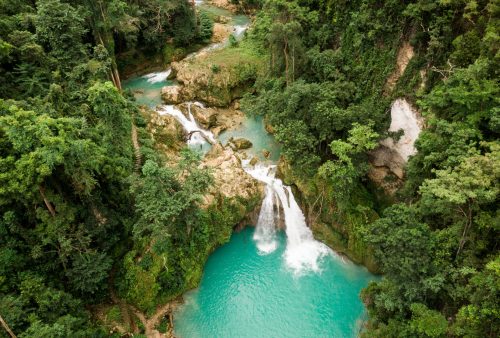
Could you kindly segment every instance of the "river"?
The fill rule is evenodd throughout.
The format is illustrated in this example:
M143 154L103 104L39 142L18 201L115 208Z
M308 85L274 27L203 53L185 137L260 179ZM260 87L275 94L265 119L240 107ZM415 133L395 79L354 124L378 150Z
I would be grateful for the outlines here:
M266 192L257 224L233 235L229 243L216 250L210 257L206 265L200 287L183 295L185 302L174 314L176 335L182 338L203 337L236 337L357 337L365 314L365 309L359 297L360 290L376 278L363 267L356 265L335 253L324 244L315 240L295 199L291 189L283 184L274 174L280 148L272 136L266 132L261 118L249 117L236 129L223 133L216 139L210 131L201 129L191 114L184 115L173 105L162 105L160 94L162 87L174 83L166 79L170 70L148 74L125 81L123 86L134 91L138 103L156 108L159 113L171 115L178 119L187 131L199 130L189 142L197 150L201 144L206 152L210 146L207 141L226 143L230 137L244 137L252 141L253 146L249 151L249 157L256 156L260 161L252 166L248 160L243 161L244 170L266 186ZM232 16L236 34L241 38L249 19L240 16ZM203 8L219 15L230 15L222 10L202 4ZM224 43L208 46L204 51L225 47ZM285 224L285 232L276 228L281 218ZM271 158L265 159L262 155L263 148L271 152Z

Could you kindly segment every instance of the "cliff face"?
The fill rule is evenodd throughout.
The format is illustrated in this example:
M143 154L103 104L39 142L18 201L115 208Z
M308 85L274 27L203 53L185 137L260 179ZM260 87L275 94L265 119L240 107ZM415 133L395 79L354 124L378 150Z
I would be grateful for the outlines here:
M402 185L404 177L404 168L410 156L415 154L416 150L414 144L423 126L424 122L418 111L405 100L400 98L394 101L391 107L391 124L388 131L397 135L382 140L377 148L370 152L370 161L371 167L368 176L374 183L383 188L385 192L391 195Z

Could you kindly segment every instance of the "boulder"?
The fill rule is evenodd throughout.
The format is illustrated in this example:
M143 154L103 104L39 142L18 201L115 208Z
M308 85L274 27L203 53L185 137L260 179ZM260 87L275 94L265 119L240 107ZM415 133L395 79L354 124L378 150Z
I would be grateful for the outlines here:
M252 147L252 142L244 138L231 138L229 142L231 142L229 143L235 147L231 147L235 150L239 150L248 149Z
M250 163L249 161L250 165L255 166L258 162L259 161L257 157L253 157L250 161Z
M268 149L263 149L262 152L263 155L267 160L270 156L270 151L266 150Z
M218 114L217 110L211 108L201 107L192 103L191 108L191 112L197 121L204 129L208 129L216 127L218 125L217 120L218 120L217 116Z
M166 104L178 104L183 102L186 101L185 95L184 91L182 87L178 85L173 85L175 86L166 86L162 88L161 95L162 98Z
M423 126L424 122L418 112L404 99L396 99L391 106L391 124L388 132L401 133L399 138L388 137L380 142L379 146L369 153L371 168L368 175L373 182L384 189L387 193L392 194L402 186L405 166L408 158L416 153L414 144Z
M220 143L213 146L211 150L206 155L202 163L202 167L211 168L214 179L214 184L205 199L206 206L213 202L216 196L220 195L226 198L238 198L248 200L262 197L264 188L262 183L256 180L244 171L240 160L234 151L228 147L223 147Z
M223 23L227 23L226 22L220 23L215 22L213 28L213 34L211 40L212 43L218 43L222 42L228 38L231 33L231 28Z

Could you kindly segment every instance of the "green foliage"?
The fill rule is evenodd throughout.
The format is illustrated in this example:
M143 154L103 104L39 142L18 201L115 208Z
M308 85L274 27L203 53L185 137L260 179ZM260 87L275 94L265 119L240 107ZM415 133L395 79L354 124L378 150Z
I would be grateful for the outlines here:
M409 324L413 332L419 336L424 337L445 337L447 332L447 321L445 317L437 311L428 309L425 305L417 303L410 305L412 313L412 318Z
M198 17L198 37L201 41L206 43L209 42L209 41L213 34L213 21L206 11L200 11Z
M492 287L493 273L488 267L498 252L499 211L498 137L500 128L498 70L498 5L493 1L387 1L382 4L366 0L344 1L292 1L268 0L248 35L269 53L268 73L256 82L256 95L245 97L243 108L254 114L265 114L283 148L283 154L295 175L285 174L287 179L299 187L314 217L312 227L322 237L359 260L359 256L346 248L358 248L358 252L372 252L386 275L382 282L369 286L362 294L371 315L366 337L496 337L498 333L498 306L491 305L498 299L497 287ZM385 210L382 218L367 217L374 207L381 211L385 206L366 202L358 197L367 187L368 152L376 145L377 138L387 136L390 100L402 96L415 102L425 118L426 126L416 143L417 152L407 164L404 190L392 197L399 203ZM402 42L410 42L415 54L391 90L386 82L396 66L396 59Z
M371 124L362 126L357 123L354 123L346 142L341 140L332 141L330 147L333 154L338 159L326 161L318 170L318 174L326 179L336 183L334 193L339 201L348 196L352 188L355 187L356 180L365 175L368 169L366 162L366 158L363 160L363 156L368 151L374 149L377 145L376 141L378 134L372 130Z

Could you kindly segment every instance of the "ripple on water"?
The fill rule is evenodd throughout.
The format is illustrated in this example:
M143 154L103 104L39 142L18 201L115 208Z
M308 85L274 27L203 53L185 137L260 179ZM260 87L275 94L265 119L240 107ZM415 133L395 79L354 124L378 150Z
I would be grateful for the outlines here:
M211 255L206 265L200 288L185 294L186 303L175 312L175 333L182 338L204 337L231 338L253 338L264 337L269 338L308 337L356 337L358 321L364 313L364 308L359 297L360 290L375 278L365 268L343 261L338 255L332 254L322 259L321 272L296 276L287 268L283 257L286 246L286 240L283 233L278 234L278 248L269 255L260 255L255 243L252 239L254 228L248 228L233 235L230 242Z

